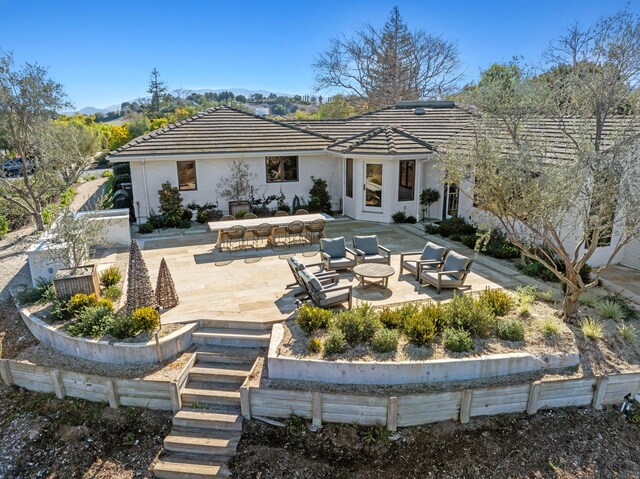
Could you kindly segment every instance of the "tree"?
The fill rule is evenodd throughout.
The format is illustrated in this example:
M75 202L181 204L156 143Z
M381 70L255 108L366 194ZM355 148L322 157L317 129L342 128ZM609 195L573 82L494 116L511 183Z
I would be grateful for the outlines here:
M330 102L325 103L319 108L317 113L312 117L315 119L326 119L347 118L353 116L357 113L356 110L348 100L342 95L335 95Z
M247 98L243 95L238 95L235 97L235 101L239 103L245 103L247 102Z
M126 124L121 126L114 126L109 130L108 137L108 147L110 151L113 151L127 143L129 139L129 132Z
M320 212L328 214L331 214L332 209L331 200L331 196L328 191L327 187L327 183L325 180L311 176L313 184L309 192L309 198L308 207L311 212Z
M273 114L278 115L284 115L288 112L287 111L284 105L280 104L277 104L273 106L272 109Z
M147 91L151 96L150 111L157 114L160 110L161 101L163 96L167 91L165 82L160 79L160 74L156 67L154 68L150 75L149 87Z
M171 308L178 305L179 301L174 282L172 278L166 262L164 258L162 258L158 275L155 294L158 305L164 308Z
M422 30L410 31L400 15L399 9L394 7L388 20L381 30L369 25L358 30L353 37L332 38L329 48L318 56L313 65L316 72L316 90L338 88L367 100L371 108L391 105L400 100L414 99L426 96L439 96L445 94L452 89L461 77L457 45L438 36L431 35Z
M638 136L631 126L639 124L637 115L614 119L614 113L629 97L640 72L640 35L638 19L624 12L601 20L589 30L589 39L577 53L567 56L552 43L555 60L569 62L570 71L560 77L564 83L553 87L525 76L511 76L505 86L499 87L496 80L479 84L475 104L483 106L474 123L470 143L455 142L448 147L444 160L449 181L457 183L464 194L475 198L486 215L484 219L498 224L524 255L540 263L565 285L564 316L570 318L576 314L578 297L588 289L598 284L600 274L627 243L640 236L640 169ZM603 266L595 268L589 282L579 275L599 245L610 243ZM530 99L536 96L546 115L541 117L540 110L530 107ZM558 130L551 145L546 134L550 124ZM470 172L474 174L475 184L468 180ZM562 143L562 155L558 155L558 142ZM611 133L604 137L606 128Z
M218 196L229 201L240 201L247 200L251 194L252 190L251 182L257 175L250 173L248 165L243 160L237 161L234 160L230 168L231 176L221 178L217 185Z
M145 262L136 240L132 240L129 255L129 262L127 284L126 310L127 314L132 314L136 309L144 307L155 307L157 303Z
M15 179L4 178L0 174L0 196L16 208L32 216L39 231L45 230L41 212L47 199L63 191L68 185L64 184L56 169L56 162L44 163L35 153L35 138L44 124L60 110L71 107L65 96L62 85L49 78L47 70L39 65L27 63L20 68L15 68L13 54L0 52L0 136L4 137L10 148L15 151L18 157L30 159L35 169L31 174L29 162L23 162L22 177Z
M144 114L138 114L128 123L127 127L129 135L129 140L139 137L150 131L151 126L151 122Z
M46 255L49 260L61 263L66 267L71 269L70 276L74 276L78 268L87 264L96 245L105 243L105 223L95 220L93 213L76 214L67 207L63 211L53 229Z

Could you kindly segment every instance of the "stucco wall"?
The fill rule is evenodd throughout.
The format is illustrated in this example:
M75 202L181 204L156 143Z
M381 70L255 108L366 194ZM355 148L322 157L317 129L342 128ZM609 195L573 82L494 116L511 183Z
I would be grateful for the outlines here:
M257 195L265 195L278 194L282 190L286 197L286 201L291 205L295 195L307 200L312 183L311 176L327 181L334 208L338 210L342 196L342 160L328 155L300 155L298 168L299 180L295 182L266 183L265 157L237 157L236 161L242 160L248 165L250 173L254 176L251 182L254 186ZM151 211L159 212L158 192L162 183L168 180L175 186L178 182L176 160L155 160L132 161L131 166L134 200L137 215L143 222ZM181 191L185 204L193 201L197 203L218 202L221 210L226 213L228 207L227 201L218 197L217 186L221 178L230 176L229 166L234 158L196 159L197 191Z

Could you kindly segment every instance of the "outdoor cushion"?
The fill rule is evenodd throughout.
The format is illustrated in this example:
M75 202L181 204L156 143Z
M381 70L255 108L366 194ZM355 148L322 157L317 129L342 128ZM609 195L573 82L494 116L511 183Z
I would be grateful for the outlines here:
M308 284L315 292L322 291L323 287L321 283L318 279L314 274L307 270L300 271L300 276L306 284Z
M448 255L442 268L442 271L464 271L469 263L470 259L453 251ZM460 273L451 275L454 279L460 280L464 273Z
M378 238L374 234L369 236L354 236L353 239L354 247L362 251L366 255L376 255L379 253L378 248Z
M293 266L299 270L300 271L302 271L306 269L306 266L299 260L295 257L293 257L289 259L289 260Z
M460 286L460 280L452 276L454 275L441 275L440 283L441 287L455 287ZM423 272L420 277L433 285L437 285L438 275L437 273L429 272Z
M354 260L347 257L340 258L331 258L328 266L332 269L345 269L354 267L356 263Z
M405 260L402 262L402 266L408 270L414 273L417 273L418 267L418 261L416 260ZM439 263L435 263L433 264L423 264L423 270L430 269L437 269L439 265Z
M346 248L345 241L344 237L340 237L336 238L322 238L320 241L320 250L327 254L332 258L344 258L346 255Z
M349 301L349 294L348 290L331 291L333 290L328 289L318 294L318 297L320 301L320 306L324 307L337 304L343 302Z
M384 256L377 254L369 254L364 256L364 262L367 263L382 263L387 264L388 260L386 256Z
M420 255L420 260L438 260L436 261L442 260L442 258L446 252L446 248L437 245L431 242L427 242L421 256Z

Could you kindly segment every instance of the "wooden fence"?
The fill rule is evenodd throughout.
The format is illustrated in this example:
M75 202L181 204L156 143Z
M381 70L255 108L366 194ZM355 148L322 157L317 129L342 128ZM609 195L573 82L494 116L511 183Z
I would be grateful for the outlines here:
M175 410L180 408L175 404L177 387L176 382L112 378L85 374L29 364L17 361L5 359L0 359L0 376L5 384L19 386L32 391L47 393L53 393L59 398L74 397L96 402L104 402L115 408L121 406L134 406L165 410Z
M468 422L471 417L526 412L534 415L538 410L574 406L591 406L598 409L607 404L620 404L627 393L640 394L640 373L628 373L601 377L548 381L538 381L528 384L500 386L435 393L388 396L360 396L356 395L257 388L244 385L241 390L242 415L249 420L252 416L276 417L283 418L294 414L312 420L313 425L320 426L322 422L353 423L368 425L382 424L392 431L399 427L411 426L449 420L459 420L463 423Z

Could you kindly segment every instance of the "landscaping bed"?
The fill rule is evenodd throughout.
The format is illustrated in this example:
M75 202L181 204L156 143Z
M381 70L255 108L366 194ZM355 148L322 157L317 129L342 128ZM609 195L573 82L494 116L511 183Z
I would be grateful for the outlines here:
M640 427L626 421L615 406L601 411L573 408L540 412L534 416L520 415L474 418L467 424L447 422L403 429L393 436L379 428L360 428L345 424L326 424L317 432L308 431L308 422L295 418L287 420L285 429L255 420L246 422L237 454L230 464L232 477L240 479L261 477L273 479L324 479L425 478L604 478L614 477L630 479L640 476Z

